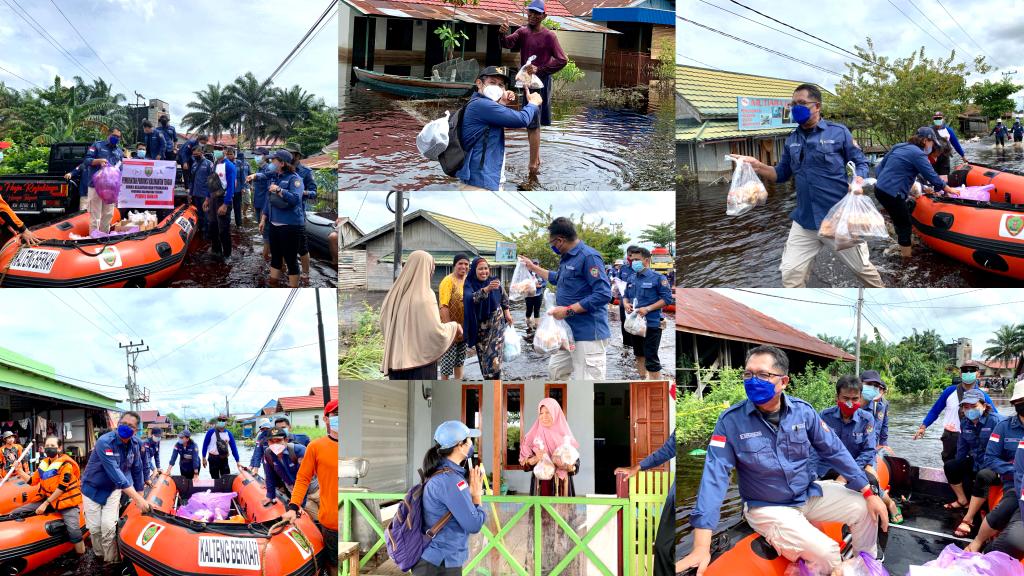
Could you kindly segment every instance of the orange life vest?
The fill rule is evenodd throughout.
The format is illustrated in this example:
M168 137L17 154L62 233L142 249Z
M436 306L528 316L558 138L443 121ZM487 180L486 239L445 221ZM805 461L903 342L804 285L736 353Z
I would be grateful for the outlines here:
M80 488L80 469L78 463L65 454L61 455L54 459L44 458L30 480L32 485L39 484L39 494L48 499L60 486L63 482L63 475L62 470L66 464L70 464L72 468L71 473L71 479L67 488L52 505L54 509L59 510L82 505L82 496Z
M2 462L4 472L10 471L14 463L22 455L24 448L16 442L11 445L4 444L0 445L0 454L2 454ZM23 470L27 470L24 460L17 465Z

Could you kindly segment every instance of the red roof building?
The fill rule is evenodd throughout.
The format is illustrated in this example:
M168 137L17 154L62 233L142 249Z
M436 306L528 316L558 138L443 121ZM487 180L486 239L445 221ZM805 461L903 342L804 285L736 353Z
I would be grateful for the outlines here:
M323 411L324 403L322 386L316 386L311 388L308 394L300 396L290 396L278 398L275 414L282 413L289 418L292 426L311 426L318 427L323 425ZM332 399L338 399L338 386L331 386L330 391Z

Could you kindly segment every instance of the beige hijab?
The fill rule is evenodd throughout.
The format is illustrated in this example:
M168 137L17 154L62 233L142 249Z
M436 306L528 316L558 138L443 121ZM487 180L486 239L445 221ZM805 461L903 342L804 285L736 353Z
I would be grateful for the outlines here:
M385 375L391 370L405 370L427 365L438 360L454 343L457 331L457 323L441 323L437 299L429 284L433 270L433 259L427 252L418 250L411 253L407 262L384 300L381 312L381 326L384 336L385 347L381 370Z

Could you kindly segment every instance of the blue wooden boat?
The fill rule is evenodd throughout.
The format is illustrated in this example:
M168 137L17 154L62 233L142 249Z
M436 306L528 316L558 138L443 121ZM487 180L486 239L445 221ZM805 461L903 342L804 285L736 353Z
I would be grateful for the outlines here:
M395 75L361 69L356 67L354 72L358 80L373 88L396 95L417 98L456 98L466 96L474 87L474 82L456 82L436 81L429 79Z

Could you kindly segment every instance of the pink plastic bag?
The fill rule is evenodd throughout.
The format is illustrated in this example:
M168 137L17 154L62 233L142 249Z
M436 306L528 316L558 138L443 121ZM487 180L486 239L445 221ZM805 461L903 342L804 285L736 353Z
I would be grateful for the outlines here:
M942 551L937 559L927 562L924 567L947 568L952 568L974 576L1024 576L1024 567L1021 563L1005 553L995 551L984 554L964 551L954 544L949 544Z
M109 204L117 203L121 182L121 172L117 169L107 164L92 176L91 182L91 186L96 189L97 194L104 203Z
M198 521L209 522L226 520L231 514L231 502L238 494L234 492L222 493L214 493L208 490L194 494L190 497L188 503L176 509L176 516Z
M991 191L995 189L995 185L976 186L962 186L955 189L958 194L957 198L966 200L983 201L987 202L991 200Z

